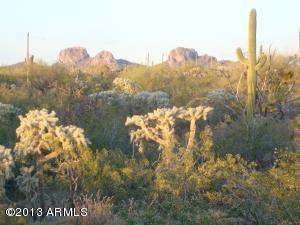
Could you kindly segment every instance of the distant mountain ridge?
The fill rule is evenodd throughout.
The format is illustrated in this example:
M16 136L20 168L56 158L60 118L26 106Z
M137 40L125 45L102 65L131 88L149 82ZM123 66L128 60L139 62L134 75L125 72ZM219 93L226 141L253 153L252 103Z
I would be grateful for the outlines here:
M110 67L121 67L132 64L134 64L126 60L122 59L115 59L112 53L104 50L100 52L93 57L90 57L85 47L71 47L62 50L59 52L58 61L61 65L62 64L69 66L74 66L79 67L91 65L106 65Z
M93 57L90 57L85 47L71 47L61 50L59 53L58 62L64 65L70 66L74 66L79 67L91 65L106 65L110 67L124 67L128 65L137 64L131 62L124 59L116 59L111 52L104 50L100 52ZM214 56L210 56L206 54L199 56L197 51L192 48L176 47L178 48L173 49L169 52L168 59L166 62L170 67L176 67L181 66L190 61L194 62L200 65L215 63L218 61Z
M188 62L194 62L197 64L203 65L207 64L216 63L218 59L213 56L210 56L206 54L199 56L197 51L195 49L191 48L178 47L174 49L173 49L169 52L167 64L172 67L176 67L181 66Z

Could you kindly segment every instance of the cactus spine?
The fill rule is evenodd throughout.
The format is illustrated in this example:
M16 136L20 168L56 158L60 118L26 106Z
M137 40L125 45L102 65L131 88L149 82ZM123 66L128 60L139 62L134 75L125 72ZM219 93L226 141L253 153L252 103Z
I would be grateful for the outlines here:
M255 105L256 90L257 78L257 74L256 72L264 65L266 61L266 57L263 53L261 47L260 51L260 55L257 61L256 52L256 11L257 10L253 9L250 12L249 16L248 39L248 58L244 57L241 49L239 47L236 51L237 56L240 62L245 65L247 66L247 90L248 94L247 99L247 117L248 121L251 121L253 117L254 113Z

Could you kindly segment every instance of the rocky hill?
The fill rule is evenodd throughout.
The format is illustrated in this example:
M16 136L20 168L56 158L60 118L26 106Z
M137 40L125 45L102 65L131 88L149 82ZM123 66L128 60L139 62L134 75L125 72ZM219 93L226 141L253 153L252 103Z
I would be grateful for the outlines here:
M208 56L207 54L199 56L197 51L196 50L192 48L187 48L179 47L174 49L169 52L168 59L167 63L172 67L175 67L183 65L186 63L191 61L196 63L199 64L206 64L218 62L216 58L212 56Z
M72 47L64 49L59 52L58 62L64 65L68 66L72 66L79 67L93 65L106 65L112 68L121 67L121 68L125 66L134 64L124 59L116 59L111 52L107 51L102 51L97 54L93 57L90 56L85 48L81 47ZM170 51L168 57L167 64L172 67L177 67L183 65L188 62L192 61L200 65L204 65L217 62L217 59L215 57L205 54L199 56L197 51L192 48L187 48L179 47Z
M72 48L67 48L60 51L59 53L58 62L67 66L72 66L79 67L91 65L106 65L110 67L123 67L132 63L126 60L122 59L115 59L112 53L108 51L102 51L97 54L93 57L90 57L90 56L85 48L81 47L70 47Z
M73 47L71 48L67 48L63 50L60 51L59 54L58 62L64 64L74 66L85 64L90 60L90 57L85 48L81 47Z

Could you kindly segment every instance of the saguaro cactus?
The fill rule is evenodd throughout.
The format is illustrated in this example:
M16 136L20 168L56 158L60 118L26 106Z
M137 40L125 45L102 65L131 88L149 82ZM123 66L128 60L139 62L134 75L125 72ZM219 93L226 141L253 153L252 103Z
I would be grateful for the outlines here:
M27 34L27 38L26 42L27 40L26 47L26 56L25 61L26 65L31 65L33 62L34 57L32 54L30 57L29 48L29 31Z
M29 85L29 75L31 66L33 63L34 57L32 54L30 57L29 48L29 32L27 33L26 46L26 52L25 63L26 73L26 77L27 85Z
M247 89L248 94L247 99L247 117L248 121L251 121L253 117L255 106L256 89L257 79L257 71L264 65L266 61L266 57L263 53L261 47L259 59L257 61L256 52L256 11L257 10L253 9L250 12L249 18L248 37L248 58L244 57L241 49L239 47L236 51L237 56L240 62L245 65L247 66Z

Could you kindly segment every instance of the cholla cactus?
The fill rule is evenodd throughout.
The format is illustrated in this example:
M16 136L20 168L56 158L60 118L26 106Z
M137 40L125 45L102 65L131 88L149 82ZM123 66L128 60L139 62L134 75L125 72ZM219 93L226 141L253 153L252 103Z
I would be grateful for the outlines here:
M6 179L11 177L12 176L12 172L11 169L14 164L13 158L11 154L11 149L6 149L4 146L0 145L0 197L4 192L4 187L5 181Z
M84 135L84 130L73 125L65 127L57 127L57 133L61 143L64 150L57 160L59 166L57 170L61 178L68 183L69 187L69 199L72 204L74 201L82 175L86 169L86 159L89 159L88 163L91 163L92 158L89 149L86 148L90 142Z
M162 156L168 165L172 160L172 154L175 150L175 143L178 143L179 138L176 138L175 133L175 125L176 119L182 119L186 120L190 122L190 131L187 144L184 149L188 152L194 147L194 143L196 128L196 121L201 118L206 119L207 115L213 108L200 106L195 108L189 108L187 109L182 107L164 108L158 109L146 115L135 115L132 117L128 117L125 124L126 126L131 125L138 127L138 128L130 132L131 141L137 144L141 148L138 150L144 150L141 147L144 140L150 140L158 143L162 152Z
M129 79L125 78L115 78L113 82L114 89L121 92L131 95L136 94L142 91L143 90L142 87L133 81Z
M229 92L224 89L216 89L207 93L206 98L208 102L206 103L211 103L220 102L224 103L230 100L235 100L235 96Z
M62 149L65 150L72 150L78 147L87 147L90 142L84 135L84 130L75 126L71 125L70 126L62 127L63 126L56 127L56 134L59 140L59 141L62 145Z
M165 92L160 91L150 92L143 91L133 96L132 103L135 108L149 106L147 107L158 108L165 108L170 107L171 103L170 104L170 99L169 95Z
M158 108L163 108L170 107L171 104L169 95L165 92L160 91L150 92L143 91L136 94L131 94L131 95L113 90L109 90L107 91L101 91L101 92L89 95L90 99L95 100L99 100L104 102L108 104L117 104L123 107L129 107L135 111L141 112L141 108L144 111L149 111Z
M17 136L19 140L15 147L17 153L25 155L39 155L46 154L41 151L46 151L50 152L54 150L50 148L50 144L56 136L55 132L56 124L58 120L54 111L50 113L45 109L40 110L33 110L28 112L25 117L19 116L20 122L21 120L20 126L16 129Z
M36 176L38 180L38 188L40 207L44 208L44 203L43 190L44 182L43 165L48 161L56 158L64 153L65 155L70 154L72 158L76 156L75 151L82 146L86 147L88 145L89 141L84 137L83 130L74 126L63 127L61 126L57 126L58 119L54 111L50 113L45 109L40 110L33 110L28 112L25 117L19 116L21 121L20 125L16 130L19 141L15 147L18 156L25 160L28 155L35 158Z
M37 199L37 193L38 183L39 181L35 173L34 172L34 166L27 167L25 166L23 167L21 167L20 172L21 172L19 176L16 178L18 186L21 191L25 193L27 202L32 202L30 203L35 204Z
M97 100L101 100L109 104L117 103L118 104L123 106L127 106L129 101L129 95L115 91L116 90L109 90L107 91L103 91L89 95L90 99Z
M205 120L207 119L207 115L212 109L213 108L198 106L200 107L193 108L181 109L178 114L178 118L186 120L190 122L190 132L188 140L186 149L187 151L191 151L194 145L195 136L196 132L196 123L199 119L203 118Z

